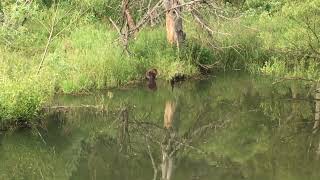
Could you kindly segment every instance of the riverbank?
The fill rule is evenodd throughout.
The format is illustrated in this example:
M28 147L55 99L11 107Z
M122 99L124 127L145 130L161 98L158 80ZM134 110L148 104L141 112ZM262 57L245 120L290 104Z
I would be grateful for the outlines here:
M43 105L50 102L50 100L55 93L72 94L79 94L101 89L124 86L132 82L144 80L144 75L147 69L152 68L157 68L161 79L169 79L176 74L183 74L187 76L196 76L199 72L196 66L194 65L192 56L196 56L201 59L203 55L187 47L178 52L177 50L171 47L164 41L165 35L162 28L152 31L142 32L137 40L133 42L131 54L129 55L124 54L122 47L115 43L116 36L116 32L108 30L106 27L88 25L73 32L69 38L63 38L55 50L49 53L41 71L37 75L38 67L38 54L31 56L20 51L5 49L1 49L0 55L2 60L0 63L1 74L0 87L1 92L0 99L0 118L2 122L20 119L32 119L38 116L39 111Z

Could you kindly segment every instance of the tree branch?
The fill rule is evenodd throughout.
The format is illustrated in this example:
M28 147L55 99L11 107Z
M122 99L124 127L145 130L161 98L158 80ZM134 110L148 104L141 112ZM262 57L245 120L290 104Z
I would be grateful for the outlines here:
M51 43L54 30L55 26L58 9L58 7L56 3L56 7L54 15L52 19L50 31L49 36L47 40L47 44L46 45L42 56L41 61L38 68L36 75L38 75L39 74L42 67L48 51L50 43Z

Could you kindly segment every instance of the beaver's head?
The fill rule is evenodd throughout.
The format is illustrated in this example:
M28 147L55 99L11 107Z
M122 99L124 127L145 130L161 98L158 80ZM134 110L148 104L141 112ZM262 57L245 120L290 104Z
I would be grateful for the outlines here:
M153 79L151 80L155 79L158 73L156 69L151 69L147 71L146 74L146 78L150 80Z

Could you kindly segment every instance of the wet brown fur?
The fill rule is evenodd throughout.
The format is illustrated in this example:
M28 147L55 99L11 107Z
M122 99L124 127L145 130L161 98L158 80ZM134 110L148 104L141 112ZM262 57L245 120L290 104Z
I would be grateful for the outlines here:
M157 88L156 81L155 82L156 78L156 77L158 73L156 69L149 69L146 73L146 77L148 80L148 85L149 89L154 90L158 89Z

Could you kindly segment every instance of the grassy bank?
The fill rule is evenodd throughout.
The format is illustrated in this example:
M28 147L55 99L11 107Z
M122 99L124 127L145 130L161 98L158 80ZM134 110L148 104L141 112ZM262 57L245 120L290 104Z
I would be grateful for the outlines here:
M71 94L85 93L94 90L121 86L136 81L142 80L147 69L152 68L157 68L159 72L159 78L168 79L178 73L185 74L191 76L198 74L198 70L194 63L194 57L202 59L202 54L192 50L192 44L188 47L179 51L169 46L165 40L165 31L161 28L142 31L138 36L136 40L131 42L130 47L130 55L126 54L121 46L116 42L117 38L116 33L108 27L95 24L88 24L76 29L66 37L57 40L47 55L39 74L37 74L38 69L41 59L41 53L33 54L13 48L6 48L1 49L0 57L1 77L0 87L1 91L0 100L1 107L0 116L1 121L5 122L13 120L31 120L36 118L42 106L49 102L55 92Z
M265 74L280 77L295 77L319 80L319 55L320 49L319 40L320 28L315 25L320 23L318 19L320 0L309 0L305 2L284 0L267 2L255 0L249 0L241 5L224 3L220 4L225 9L222 14L223 18L215 16L210 10L203 10L204 16L210 27L214 27L215 33L210 36L199 26L195 22L191 16L185 15L184 23L187 39L183 47L179 49L167 45L164 22L154 27L147 27L138 33L136 38L129 41L129 54L125 53L114 27L107 21L108 17L115 19L119 16L119 9L108 10L104 9L105 3L117 3L117 1L90 1L60 2L58 6L37 1L31 4L19 2L14 3L7 1L1 3L0 8L0 119L2 124L14 120L34 120L39 114L40 110L52 97L57 92L74 94L113 87L118 87L144 78L145 71L150 68L157 68L159 72L159 78L168 79L178 73L190 76L195 76L200 74L199 64L208 65L215 64L213 71L223 70L225 71L237 69L257 74ZM51 28L53 37L49 44L40 73L37 72L41 63ZM134 18L140 17L138 12Z

